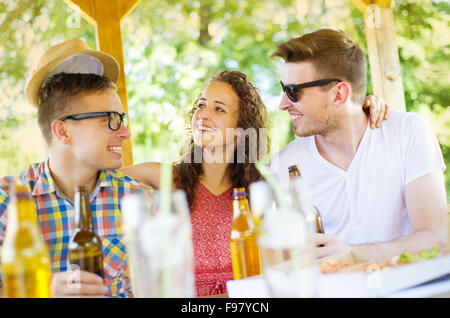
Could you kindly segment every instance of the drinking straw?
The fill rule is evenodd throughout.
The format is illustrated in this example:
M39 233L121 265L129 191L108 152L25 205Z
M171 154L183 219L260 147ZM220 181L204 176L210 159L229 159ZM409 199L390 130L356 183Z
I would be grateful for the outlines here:
M172 185L172 163L168 155L162 163L162 168L160 180L160 211L163 213L170 213L170 197Z
M159 212L161 215L169 215L171 208L171 198L172 176L172 163L170 159L170 146L166 153L162 164L162 168L160 180L160 203ZM171 289L172 283L171 268L172 270L171 261L170 239L173 235L167 235L165 241L162 245L163 250L162 253L163 260L162 273L162 297L172 297L172 291Z
M285 196L281 186L277 180L275 179L270 171L262 162L258 161L255 165L258 170L272 187L274 189L280 205L281 210L287 211L288 206L287 205Z

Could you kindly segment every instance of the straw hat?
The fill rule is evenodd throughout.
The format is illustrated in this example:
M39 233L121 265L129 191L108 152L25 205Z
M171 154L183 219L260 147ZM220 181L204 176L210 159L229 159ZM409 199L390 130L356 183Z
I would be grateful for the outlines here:
M38 95L39 89L46 78L57 73L63 72L70 73L92 73L105 76L115 83L117 82L119 76L120 70L118 62L111 56L105 53L99 51L91 50L84 40L77 38L55 45L47 50L40 59L36 70L34 70L26 88L26 96L28 101L35 107L39 108Z

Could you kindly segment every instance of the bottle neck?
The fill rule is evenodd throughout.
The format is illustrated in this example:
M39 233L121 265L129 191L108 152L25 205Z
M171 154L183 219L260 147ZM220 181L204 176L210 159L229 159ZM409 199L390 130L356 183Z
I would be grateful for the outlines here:
M291 180L301 176L299 169L298 170L297 166L292 166L288 168L288 172Z
M37 215L36 208L33 201L29 199L25 198L15 198L11 205L11 208L8 213L8 224L14 223L15 224L26 221L33 223L37 223Z
M297 178L297 177L301 177L300 173L297 171L292 171L288 173L290 174L289 175L291 180Z
M245 211L245 212L249 212L249 207L247 198L244 196L235 196L233 202L233 216L234 218L237 217Z
M92 226L91 212L90 208L89 199L87 192L75 192L75 221L77 229L86 230L91 230Z

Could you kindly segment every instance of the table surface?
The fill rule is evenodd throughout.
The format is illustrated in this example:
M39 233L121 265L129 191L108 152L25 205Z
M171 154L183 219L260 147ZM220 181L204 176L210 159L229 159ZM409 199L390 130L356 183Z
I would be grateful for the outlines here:
M357 272L330 274L319 274L317 282L317 293L318 297L345 297L343 298L366 297L408 298L443 297L450 298L450 255L444 255L437 258L397 267L389 268L371 273ZM264 276L258 276L236 281L229 281L227 284L228 292L231 297L249 297L262 298L270 297L270 292ZM292 289L289 276L293 277L291 271L277 271L279 276L283 272L285 273L279 277L288 285L283 285L283 288Z
M450 298L450 274L429 282L393 293L385 296L385 298ZM235 288L231 294L232 297L249 297L249 294L245 295L251 288L252 292L258 291L253 297L259 298L260 297L267 298L267 294L268 290L264 291L266 287L261 277L255 278L251 285L245 286L235 286L239 289L243 288L248 287L247 292L243 291L242 290L243 294L236 293Z
M423 298L427 297L438 298L450 298L450 274L447 275L426 283L394 293L386 297L393 298Z

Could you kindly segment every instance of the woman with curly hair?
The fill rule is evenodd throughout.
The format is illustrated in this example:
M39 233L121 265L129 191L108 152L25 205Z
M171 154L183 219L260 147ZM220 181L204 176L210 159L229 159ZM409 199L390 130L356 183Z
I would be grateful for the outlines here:
M255 162L263 158L267 153L269 144L266 133L267 123L267 111L257 90L242 72L226 70L213 76L189 114L191 132L188 150L173 167L173 175L174 187L183 189L186 193L191 212L193 249L197 296L206 296L226 294L226 281L233 279L230 246L230 232L233 213L232 202L232 191L234 187L248 187L250 183L263 178L255 166ZM161 163L148 162L124 168L120 171L159 190ZM372 101L370 108L376 112L378 104Z
M190 112L191 134L187 152L182 156L181 161L173 166L174 187L183 189L186 193L191 212L193 230L192 234L196 283L196 292L199 297L226 293L226 281L233 279L230 249L230 231L233 212L232 205L232 188L237 187L248 187L249 184L262 178L254 163L266 154L268 143L266 134L267 120L266 109L257 90L248 80L244 73L227 70L214 75ZM124 173L159 189L161 163L149 162L120 169Z

